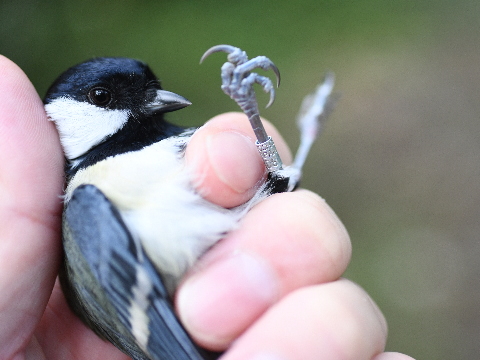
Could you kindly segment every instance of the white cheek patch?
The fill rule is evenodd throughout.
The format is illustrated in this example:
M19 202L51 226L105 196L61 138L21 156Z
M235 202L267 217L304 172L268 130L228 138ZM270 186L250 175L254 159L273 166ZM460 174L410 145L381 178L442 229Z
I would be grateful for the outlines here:
M82 102L66 97L56 99L44 107L50 120L55 122L65 154L68 159L74 159L84 154L94 146L98 144L108 136L113 134L123 127L126 123L130 114L129 110L114 110L104 109L85 102Z

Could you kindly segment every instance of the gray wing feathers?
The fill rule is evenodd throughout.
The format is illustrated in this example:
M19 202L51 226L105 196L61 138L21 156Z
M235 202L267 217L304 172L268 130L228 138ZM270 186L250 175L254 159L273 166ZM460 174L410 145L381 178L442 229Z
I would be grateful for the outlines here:
M121 350L137 360L162 359L196 360L217 358L219 354L205 351L194 344L176 317L164 286L154 267L139 245L134 240L122 220L118 211L106 197L94 185L85 185L77 188L64 211L63 226L65 259L60 278L70 305L76 314L101 337L112 342ZM134 294L134 287L137 286L139 273L147 274L147 284L144 288L143 301L139 306L143 308L147 316L141 325L132 315L131 310L139 291ZM140 341L133 328L139 325L147 334L144 341Z

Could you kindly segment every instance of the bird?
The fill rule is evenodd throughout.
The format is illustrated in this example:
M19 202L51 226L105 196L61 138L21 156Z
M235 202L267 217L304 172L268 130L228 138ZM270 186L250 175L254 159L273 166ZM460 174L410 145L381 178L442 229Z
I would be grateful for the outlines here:
M165 120L166 113L182 109L192 104L186 98L164 89L148 65L136 59L113 57L94 58L69 68L54 81L43 99L48 119L56 125L66 160L65 171L66 184L62 228L64 258L59 277L66 299L73 312L101 338L109 341L135 360L159 360L164 359L197 360L217 359L220 354L203 349L195 344L177 318L172 305L172 296L182 277L204 253L237 226L242 217L257 203L276 192L293 191L300 179L302 166L332 104L333 74L329 73L315 91L304 100L298 122L301 135L301 144L293 164L287 167L283 164L273 142L261 124L253 85L257 84L270 95L269 106L275 98L275 88L270 78L257 74L254 69L273 70L279 84L280 74L277 67L265 55L250 59L242 49L228 45L217 45L206 51L201 60L217 52L226 52L228 61L221 68L222 90L236 102L248 117L257 138L257 148L265 163L268 176L251 199L242 205L229 209L210 203L197 192L184 159L185 149L197 129L178 126Z

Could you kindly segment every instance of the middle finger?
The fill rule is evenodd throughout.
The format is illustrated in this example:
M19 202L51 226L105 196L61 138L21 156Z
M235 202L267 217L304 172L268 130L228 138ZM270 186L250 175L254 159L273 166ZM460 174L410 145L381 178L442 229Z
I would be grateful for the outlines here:
M348 235L344 227L329 206L318 196L310 192L304 190L291 193L278 194L267 199L252 209L241 222L240 228L230 234L201 260L196 272L188 277L180 288L177 298L177 306L182 321L197 342L206 347L218 350L224 349L273 304L288 293L300 287L336 280L344 271L350 258L351 247Z

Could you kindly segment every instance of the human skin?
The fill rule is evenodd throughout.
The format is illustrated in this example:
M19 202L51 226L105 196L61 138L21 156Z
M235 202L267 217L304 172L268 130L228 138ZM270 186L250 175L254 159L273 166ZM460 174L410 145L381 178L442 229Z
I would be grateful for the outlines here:
M222 358L226 360L242 359L346 359L403 360L412 358L398 353L383 353L387 332L385 319L373 301L361 288L348 280L340 278L350 259L351 248L348 234L335 214L319 196L304 189L291 193L273 195L248 213L237 230L232 232L207 254L184 280L177 293L176 305L179 316L195 340L207 348L219 350L229 349ZM60 226L62 206L60 197L63 186L63 156L57 133L52 123L47 120L41 100L27 77L14 63L0 55L0 345L0 359L20 360L25 359L129 359L112 345L100 339L70 312L56 278L61 258ZM212 202L228 207L243 203L250 196L255 185L264 175L263 165L255 150L253 136L243 115L232 113L216 117L195 134L186 152L187 165L192 168L198 191ZM282 157L288 162L291 157L286 145L273 127L267 123L267 130L275 139Z

